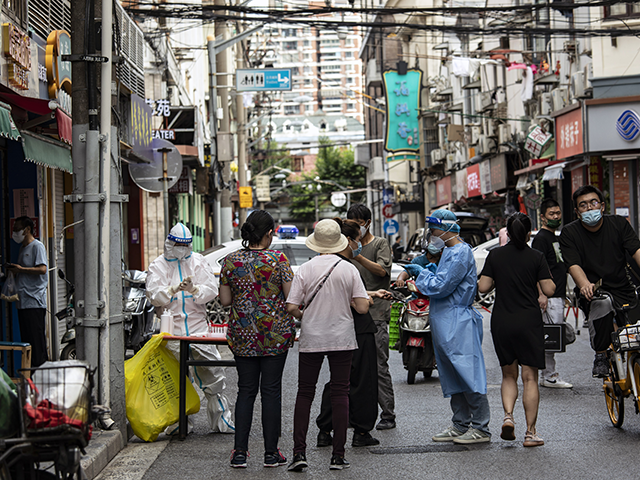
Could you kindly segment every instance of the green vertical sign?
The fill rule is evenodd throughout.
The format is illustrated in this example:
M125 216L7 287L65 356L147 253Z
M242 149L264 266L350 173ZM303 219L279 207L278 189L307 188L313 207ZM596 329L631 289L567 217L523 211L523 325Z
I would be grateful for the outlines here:
M387 124L385 144L385 150L394 153L409 153L418 154L420 147L419 116L422 71L418 69L409 69L405 75L399 75L396 70L385 71L383 77L386 99L386 108Z

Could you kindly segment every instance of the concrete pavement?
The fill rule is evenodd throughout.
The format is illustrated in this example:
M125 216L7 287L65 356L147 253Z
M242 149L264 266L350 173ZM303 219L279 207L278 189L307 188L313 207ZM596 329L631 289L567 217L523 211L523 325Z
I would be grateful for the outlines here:
M511 443L498 438L503 416L500 397L501 374L489 331L489 315L484 311L485 323L484 349L488 381L488 394L492 415L491 428L494 433L491 443L473 446L433 443L430 437L450 424L451 413L448 399L443 399L436 372L431 380L418 376L415 385L408 385L399 352L391 352L391 368L396 396L397 429L373 433L381 442L380 447L352 448L349 432L346 456L353 467L337 473L328 469L332 448L315 448L317 429L313 420L319 409L319 398L313 405L307 452L310 468L303 474L308 478L324 478L336 476L359 479L454 478L529 479L552 478L596 478L616 471L629 476L640 464L637 453L640 436L640 420L629 401L626 408L627 417L623 429L614 429L608 420L600 381L591 378L592 354L586 329L582 329L575 344L569 346L567 353L557 355L558 370L564 379L574 384L573 390L542 388L538 430L545 441L544 447L524 448L522 444L525 428L524 415L521 402L517 404L515 414L517 440ZM250 440L249 468L245 470L232 470L228 463L234 435L209 434L205 411L194 416L195 431L183 442L161 436L155 444L145 444L134 439L100 475L99 479L116 478L129 480L239 478L288 478L297 475L286 471L285 467L266 469L262 467L263 451L258 397ZM285 456L290 457L292 449L292 429L297 377L297 350L289 353L284 375L283 398L283 433L280 446ZM235 398L235 369L227 369L229 398ZM329 379L326 364L321 374L321 383Z

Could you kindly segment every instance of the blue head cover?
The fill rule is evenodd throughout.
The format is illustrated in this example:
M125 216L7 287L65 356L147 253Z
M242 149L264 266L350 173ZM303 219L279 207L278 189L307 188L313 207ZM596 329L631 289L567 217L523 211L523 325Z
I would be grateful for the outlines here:
M456 233L460 232L460 227L457 223L457 218L454 212L444 209L439 209L432 213L431 216L426 217L425 221L428 227Z
M190 231L183 223L178 223L171 229L167 239L174 242L177 245L190 245L192 242L192 236Z

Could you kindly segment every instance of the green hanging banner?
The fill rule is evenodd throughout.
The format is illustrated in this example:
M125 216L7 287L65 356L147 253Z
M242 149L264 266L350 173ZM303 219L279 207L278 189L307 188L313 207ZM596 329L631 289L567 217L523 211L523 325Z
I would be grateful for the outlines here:
M422 70L416 69L408 69L405 75L400 75L397 70L388 70L383 73L383 81L385 90L387 126L384 150L393 154L403 153L412 154L418 154L420 149L419 112L420 106Z

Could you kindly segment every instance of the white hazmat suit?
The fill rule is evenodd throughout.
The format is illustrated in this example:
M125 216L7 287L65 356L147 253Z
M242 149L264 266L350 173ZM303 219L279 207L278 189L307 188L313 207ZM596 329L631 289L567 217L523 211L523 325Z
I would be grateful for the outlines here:
M146 286L146 293L150 301L154 306L163 308L171 313L173 318L173 335L184 336L202 334L208 331L206 304L218 295L217 283L213 269L201 254L192 252L192 237L188 228L179 222L171 230L165 242L164 254L153 261L149 267ZM224 393L225 385L225 377L223 367L192 367L193 383L198 385L207 399L207 414L212 431L228 433L234 431L232 411L229 407L229 401ZM196 360L212 360L221 358L215 345L191 345L190 350L191 356ZM167 346L179 360L179 342L168 342ZM177 426L172 426L166 429L169 434L177 432Z

